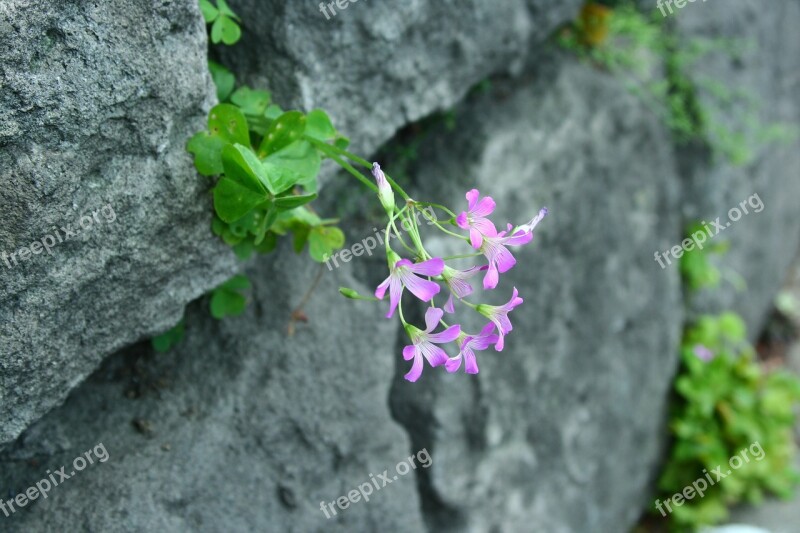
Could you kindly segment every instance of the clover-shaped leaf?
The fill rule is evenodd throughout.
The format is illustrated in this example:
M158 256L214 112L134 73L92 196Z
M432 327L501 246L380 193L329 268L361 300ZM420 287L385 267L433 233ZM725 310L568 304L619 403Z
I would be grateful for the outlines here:
M245 117L237 107L229 104L219 104L210 110L208 122L209 130L195 134L187 144L187 150L195 155L195 166L202 175L209 176L217 175L223 173L222 152L224 147L232 143L239 143L249 146L249 134Z
M237 221L246 215L252 210L270 199L270 192L267 188L268 181L264 168L248 147L238 144L225 146L222 152L222 158L225 175L218 183L213 192L215 209L220 219L225 222L232 223Z
M268 91L254 90L246 86L242 86L235 91L231 96L231 102L241 108L242 112L246 115L259 116L263 116L270 104L271 96Z
M322 163L318 152L307 140L297 140L265 158L264 163L271 168L275 167L283 172L291 172L286 181L292 181L291 186L296 184L304 187L307 193L313 193L317 191L317 177ZM272 170L271 173L279 171Z
M182 340L185 332L184 322L182 319L177 325L163 333L152 338L150 343L156 352L163 353L168 351Z
M211 33L211 39L214 44L222 42L227 45L232 45L239 41L241 37L241 29L237 23L231 18L221 14L213 23Z
M237 316L242 314L245 310L247 301L242 292L251 288L251 284L247 277L238 274L220 286L213 290L210 302L210 310L213 317L218 319L222 319L228 316Z
M315 109L308 113L306 117L306 125L305 134L315 139L322 141L326 141L335 138L337 133L328 115L322 109Z
M306 117L300 111L288 111L279 116L270 126L264 136L258 150L258 157L263 158L274 153L294 142L301 139L306 127Z
M224 102L231 94L235 85L235 77L231 71L219 63L209 60L208 65L212 79L215 85L218 99L220 102Z
M311 227L308 238L309 246L309 252L312 259L318 262L323 262L329 259L334 250L342 247L345 241L345 237L342 231L338 227L324 226Z
M212 23L217 18L219 14L219 10L208 0L200 0L200 8L203 16L206 23Z
M310 202L317 198L317 194L309 194L305 195L292 195L276 198L274 202L275 206L280 209L294 209Z

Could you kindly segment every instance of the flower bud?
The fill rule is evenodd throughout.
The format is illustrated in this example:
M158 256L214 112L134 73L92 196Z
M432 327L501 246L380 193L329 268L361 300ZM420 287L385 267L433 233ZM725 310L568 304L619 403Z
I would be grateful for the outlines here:
M372 173L376 180L378 187L378 197L383 207L390 216L394 213L396 206L393 192L391 186L380 167L379 163L373 163Z

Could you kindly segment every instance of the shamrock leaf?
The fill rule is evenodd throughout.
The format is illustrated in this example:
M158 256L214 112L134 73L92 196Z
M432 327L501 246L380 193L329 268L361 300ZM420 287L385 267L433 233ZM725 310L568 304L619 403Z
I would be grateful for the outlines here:
M227 45L234 45L241 37L241 29L237 23L231 18L225 15L221 15L217 17L212 26L211 35L211 39L214 44L222 42Z
M275 199L274 203L277 208L285 210L297 208L310 202L317 198L317 194L309 194L307 195L291 195L278 198Z
M311 228L308 238L309 246L309 252L312 259L318 262L323 262L329 258L335 249L341 248L344 245L345 237L342 231L338 227L322 226L318 226Z
M219 10L208 0L200 0L200 8L203 16L206 23L212 23L216 19L219 14Z
M246 307L246 299L242 292L251 288L251 284L247 277L238 274L220 286L213 290L210 302L210 310L213 317L219 319L229 316L237 316L242 314Z
M222 158L225 175L218 183L214 189L214 206L217 214L222 221L232 223L242 218L252 210L270 199L270 195L267 186L269 182L264 168L249 148L238 144L225 146L222 152Z
M241 20L231 9L227 4L226 0L217 0L217 5L220 13L229 17L236 20Z
M265 165L269 165L271 172L289 172L286 182L291 182L291 186L297 184L303 186L308 193L314 193L317 189L317 177L322 163L318 152L308 141L298 140L269 155L264 161ZM273 168L282 170L272 170Z
M196 133L187 144L187 150L195 155L195 165L200 174L207 176L217 175L223 173L222 152L225 146L238 142L249 146L249 134L245 117L238 108L229 104L219 104L210 110L208 122L209 131Z
M306 119L306 125L305 134L315 139L322 141L326 141L335 138L337 134L336 130L332 124L330 119L326 113L320 109L315 109L308 113Z
M218 100L223 103L231 94L235 85L235 77L231 71L219 63L209 60L208 65L212 78L216 88Z
M257 116L260 117L264 115L270 103L271 97L270 93L266 91L254 90L246 86L242 86L231 95L231 102L239 107L245 115Z
M306 117L300 111L290 111L282 114L272 123L264 136L258 150L258 157L263 158L275 152L300 139L305 130L306 124Z
M167 352L174 346L178 344L183 339L185 331L183 319L177 325L165 332L151 339L151 344L155 351L161 353Z

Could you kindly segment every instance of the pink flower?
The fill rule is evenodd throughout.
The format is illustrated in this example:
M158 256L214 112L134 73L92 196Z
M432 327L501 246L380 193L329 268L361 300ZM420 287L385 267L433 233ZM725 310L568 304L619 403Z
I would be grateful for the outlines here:
M478 335L466 335L462 333L457 340L461 351L456 357L448 359L445 364L446 370L450 373L455 372L460 368L462 359L464 359L465 371L469 374L477 374L479 370L476 359L475 350L481 351L487 349L489 345L494 344L499 340L498 335L492 333L496 325L490 321L482 330Z
M451 293L443 309L449 313L454 313L454 308L453 295L460 299L469 295L473 292L473 288L468 280L476 275L478 272L487 268L486 266L480 267L473 267L466 270L458 270L445 265L442 275L443 279L450 289Z
M456 224L463 229L468 229L470 234L470 242L475 249L480 248L485 236L489 236L493 237L497 235L497 231L493 223L486 217L492 213L495 209L496 205L493 199L487 196L480 200L480 194L477 189L473 189L466 193L466 198L468 201L468 211L463 212L456 217Z
M376 289L375 296L379 299L383 299L388 287L390 294L390 307L386 317L391 318L400 301L404 287L406 288L422 301L428 302L441 290L437 283L420 278L416 275L437 276L441 274L444 268L444 261L440 258L433 258L416 264L407 259L400 259L396 254L391 253L390 261L397 259L391 269L390 274Z
M523 303L523 299L519 297L517 289L513 287L513 293L511 299L505 304L501 306L495 306L483 304L477 305L476 310L487 318L498 328L499 336L494 348L498 351L502 351L504 346L504 336L511 331L513 327L508 317L508 313L518 306Z
M483 281L483 289L495 289L499 280L499 274L507 272L516 264L516 260L505 246L519 246L529 243L533 237L533 230L549 211L544 207L530 222L515 229L512 234L507 236L512 230L511 224L507 226L507 231L501 232L494 237L485 236L480 251L485 255L489 262L487 273Z
M693 354L698 358L703 361L707 362L714 358L714 353L708 348L704 345L698 344L693 347Z
M461 332L459 325L451 326L439 333L431 333L437 326L443 315L443 310L431 307L425 313L426 330L423 331L410 324L406 324L406 330L412 341L412 345L406 346L403 350L403 356L405 360L413 360L412 367L404 377L407 381L414 382L420 377L424 366L423 357L428 360L431 367L439 366L448 362L448 356L445 351L434 344L446 344L458 338Z

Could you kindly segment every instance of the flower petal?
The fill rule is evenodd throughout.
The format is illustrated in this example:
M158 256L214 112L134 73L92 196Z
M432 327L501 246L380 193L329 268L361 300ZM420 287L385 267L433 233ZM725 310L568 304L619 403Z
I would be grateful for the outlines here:
M453 294L451 293L448 298L443 308L446 312L450 314L454 314L455 313L454 304Z
M428 334L428 340L433 343L442 344L448 343L454 341L461 333L461 326L457 324L452 326L439 333L433 334Z
M511 269L516 264L516 260L514 257L504 246L501 245L496 248L495 253L493 258L497 265L497 268L500 273L504 273Z
M463 351L465 364L465 372L468 374L477 374L479 371L475 354L470 348L466 347Z
M495 210L496 204L492 197L487 196L477 202L476 206L469 208L475 216L485 217L489 215Z
M389 290L390 294L390 306L389 311L386 316L387 318L391 318L395 310L400 302L403 290L403 285L401 281L397 275L392 275L390 278L390 286Z
M382 300L384 298L386 290L389 288L391 277L391 273L390 276L385 279L375 290L375 297Z
M429 307L426 311L425 316L426 329L426 333L432 332L437 326L439 322L442 318L444 313L441 309L433 307Z
M441 274L445 265L444 261L440 258L431 258L431 259L411 265L408 268L411 272L422 275L429 276L437 276Z
M419 346L420 350L433 368L445 364L449 358L445 351L437 346L428 342L422 342Z
M466 193L466 198L468 201L468 210L471 212L475 206L480 195L479 191L476 189L472 189Z
M496 288L499 280L499 276L497 268L495 263L491 262L488 269L486 274L483 280L483 285L484 289L488 290Z
M480 249L483 243L483 236L480 231L479 231L474 227L470 227L469 231L470 235L470 242L471 246L475 249Z
M413 361L411 369L404 376L405 379L410 382L416 382L419 378L422 372L423 368L423 360L421 356L416 356Z
M461 367L462 356L460 353L456 357L450 358L445 362L445 368L448 373L452 373L457 371Z
M463 229L467 229L469 226L468 222L467 213L465 212L461 212L456 218L456 223L459 227Z
M422 301L427 302L431 300L434 296L440 292L441 288L437 283L419 278L412 274L408 274L401 277L406 288Z
M415 345L408 345L406 346L405 346L402 353L405 360L409 360L416 356L417 348Z

